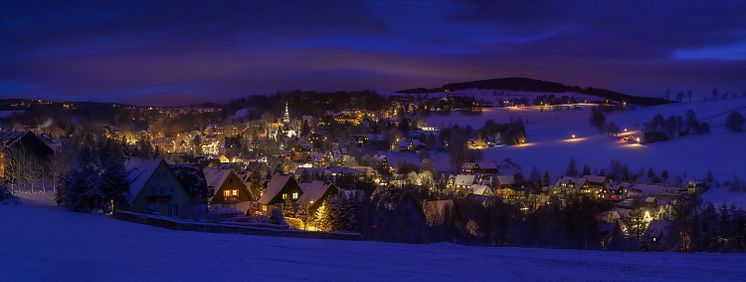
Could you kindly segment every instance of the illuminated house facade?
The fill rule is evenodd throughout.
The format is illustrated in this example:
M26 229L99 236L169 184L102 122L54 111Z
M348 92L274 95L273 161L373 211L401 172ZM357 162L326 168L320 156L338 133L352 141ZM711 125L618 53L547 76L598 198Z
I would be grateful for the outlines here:
M203 171L207 185L209 197L208 203L210 206L233 207L242 202L247 202L251 200L251 196L246 186L234 172L230 169L210 168L204 168Z
M302 196L303 192L299 185L291 175L274 174L268 184L262 195L258 201L260 205L260 211L265 214L268 214L274 208L278 208L282 210L284 208L285 204L294 203Z

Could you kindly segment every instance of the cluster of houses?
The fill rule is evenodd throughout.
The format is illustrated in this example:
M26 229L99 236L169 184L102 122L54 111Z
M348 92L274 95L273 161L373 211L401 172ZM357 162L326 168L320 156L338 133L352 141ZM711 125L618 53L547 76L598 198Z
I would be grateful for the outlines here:
M382 166L346 166L329 164L344 162L350 156L342 147L334 146L323 154L315 152L313 141L324 137L309 135L300 139L295 150L291 150L297 169L289 173L266 173L269 169L261 169L262 162L241 170L226 164L213 166L190 164L171 164L162 159L131 159L126 162L130 193L130 204L128 209L132 211L176 217L191 218L212 214L228 216L267 215L275 208L281 209L286 216L305 217L316 212L328 198L339 193L348 193L344 187L338 187L335 183L353 183L359 180L372 180L378 185L391 185L395 180L396 174L388 164L385 154L374 157ZM690 194L702 192L704 183L692 181L687 188L657 184L612 181L611 177L600 175L561 176L552 183L542 183L541 191L529 191L525 182L517 178L518 166L509 162L478 161L465 163L458 172L447 176L445 185L447 189L465 191L470 199L483 199L489 196L496 196L518 203L527 199L529 194L540 203L548 201L551 196L583 195L611 203L612 209L597 215L598 221L627 230L629 217L639 215L640 210L644 211L644 222L658 232L649 236L655 240L661 237L671 210L671 204L686 199ZM1 131L0 136L0 176L10 180L10 170L5 166L19 151L27 159L49 160L54 151L44 139L29 131ZM387 178L380 175L382 171L395 174Z
M128 174L131 205L126 209L135 212L164 215L174 217L197 218L208 214L230 216L240 216L254 214L269 214L275 207L287 212L299 208L304 209L307 214L315 213L327 198L338 193L337 187L330 181L324 181L319 178L312 179L307 182L299 182L294 175L276 173L270 176L264 189L251 189L250 171L238 173L233 168L221 167L200 167L196 165L170 164L159 158L153 159L130 159L125 164ZM258 195L252 195L252 191L263 191Z
M700 181L690 181L687 187L681 187L669 185L637 182L613 181L611 177L600 175L562 176L552 183L543 183L540 192L529 193L525 183L516 182L514 167L507 163L496 163L487 161L464 163L459 173L448 178L448 188L464 190L470 195L466 198L479 200L489 196L496 196L515 203L522 203L526 206L535 203L545 203L553 196L565 197L570 196L585 195L600 201L606 201L611 205L611 209L596 215L603 228L610 233L616 228L626 232L632 228L629 224L635 222L643 225L644 232L644 236L652 244L660 243L668 229L672 212L672 205L678 201L683 201L693 194L702 192L705 188L705 184Z

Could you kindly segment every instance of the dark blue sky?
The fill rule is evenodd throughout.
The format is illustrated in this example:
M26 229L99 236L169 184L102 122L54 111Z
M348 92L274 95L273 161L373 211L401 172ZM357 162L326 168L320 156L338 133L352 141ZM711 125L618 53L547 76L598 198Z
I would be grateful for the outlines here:
M724 91L746 92L746 1L351 1L21 1L0 2L0 97L34 97L58 100L86 100L136 103L177 104L210 101L220 102L241 96L296 89L339 90L371 89L392 90L415 87L434 87L444 83L511 76L522 76L585 86L603 87L638 95L662 96L666 89L708 92L715 86Z

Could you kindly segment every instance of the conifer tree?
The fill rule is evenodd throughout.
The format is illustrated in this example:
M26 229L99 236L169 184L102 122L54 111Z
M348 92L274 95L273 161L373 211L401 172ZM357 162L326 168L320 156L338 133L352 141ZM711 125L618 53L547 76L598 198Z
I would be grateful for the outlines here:
M569 162L568 167L566 173L567 176L574 177L578 176L578 171L575 159L573 158L571 158Z

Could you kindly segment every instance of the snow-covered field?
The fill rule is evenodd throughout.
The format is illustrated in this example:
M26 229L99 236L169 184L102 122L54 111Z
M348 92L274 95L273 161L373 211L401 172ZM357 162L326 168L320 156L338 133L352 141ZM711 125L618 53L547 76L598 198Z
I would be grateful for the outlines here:
M22 205L0 205L0 281L284 281L288 280L321 281L532 281L540 280L591 281L742 281L746 275L746 260L743 254L720 254L636 253L464 246L448 244L417 245L360 241L343 241L219 234L176 231L116 220L100 215L74 213L36 201L25 200Z
M527 126L528 145L498 148L484 150L485 160L500 160L509 158L522 166L524 175L528 174L532 167L550 171L554 178L565 172L569 159L575 158L579 167L587 164L596 169L608 169L611 160L618 160L628 165L633 173L641 168L647 171L651 166L658 175L666 168L672 177L677 175L685 178L704 178L708 169L712 169L714 175L720 183L731 181L737 174L742 181L746 180L746 132L734 133L727 131L724 126L727 115L714 116L729 110L740 108L739 112L746 115L746 98L734 98L729 100L665 105L613 113L607 116L607 122L614 121L619 127L634 131L641 129L643 124L659 113L666 117L674 114L684 116L688 109L693 109L700 120L707 121L712 127L711 133L700 136L688 136L669 141L645 145L623 143L591 127L588 120L590 108L585 107L580 110L554 111L519 110L498 108L489 110L477 115L454 112L445 115L433 114L426 119L430 125L441 127L455 123L463 126L470 125L474 128L480 128L486 120L493 119L498 122L506 122L513 118L522 118ZM705 195L707 199L717 202L734 202L746 208L746 193L729 193L725 191L717 191L717 186L713 192ZM448 156L444 153L432 154L438 169L448 170ZM399 160L417 161L413 154L390 153L389 161L393 163ZM577 139L569 138L574 133Z

